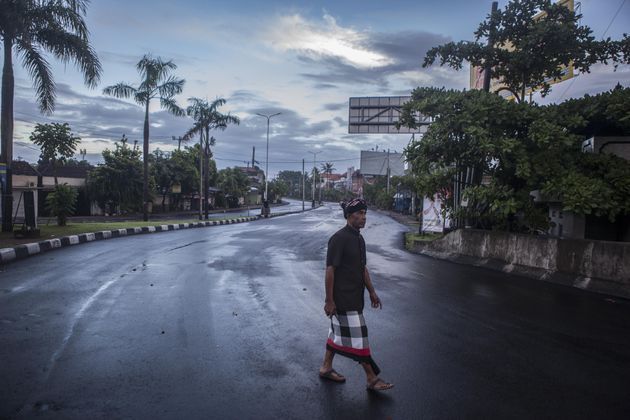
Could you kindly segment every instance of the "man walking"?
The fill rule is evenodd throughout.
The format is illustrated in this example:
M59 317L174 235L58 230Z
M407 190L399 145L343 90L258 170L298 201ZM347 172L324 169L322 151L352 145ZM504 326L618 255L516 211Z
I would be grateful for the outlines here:
M359 362L365 370L368 390L382 391L392 388L393 384L386 382L378 377L380 370L372 358L368 341L368 332L362 312L364 307L364 289L368 290L372 308L382 308L382 304L373 287L366 265L366 253L365 242L359 231L365 226L367 206L363 199L354 199L347 203L341 203L347 224L330 238L328 245L325 280L326 296L324 311L331 318L331 322L324 360L319 372L320 377L337 382L345 382L345 377L334 370L332 366L335 354L343 355Z

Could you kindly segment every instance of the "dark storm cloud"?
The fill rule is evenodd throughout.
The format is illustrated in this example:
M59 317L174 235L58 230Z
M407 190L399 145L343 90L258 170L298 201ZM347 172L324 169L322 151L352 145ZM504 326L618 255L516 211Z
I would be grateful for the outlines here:
M325 110L332 111L337 111L348 108L348 103L346 100L345 102L339 103L330 103L324 104L322 108Z
M317 89L337 89L338 87L337 85L328 83L320 83L313 86Z
M405 31L394 33L375 33L367 34L368 38L363 41L361 48L387 57L392 63L378 67L358 67L350 64L342 57L321 54L317 55L311 52L298 54L299 60L313 68L322 68L319 72L302 73L301 76L312 81L317 85L338 84L369 84L377 86L376 91L385 93L390 91L388 77L412 71L420 71L426 74L432 85L443 86L459 87L461 78L456 76L456 72L445 72L429 68L423 69L422 64L425 54L430 48L450 41L451 39L442 35L418 31ZM423 82L409 79L410 86L417 85Z

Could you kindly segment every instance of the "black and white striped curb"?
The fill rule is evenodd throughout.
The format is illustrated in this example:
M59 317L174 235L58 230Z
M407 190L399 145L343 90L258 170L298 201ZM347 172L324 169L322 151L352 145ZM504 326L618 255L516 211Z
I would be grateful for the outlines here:
M203 221L190 223L172 224L130 228L79 234L41 241L36 243L30 243L21 245L11 248L4 248L0 249L0 266L13 261L25 258L55 249L88 242L128 236L139 234L161 232L192 228L240 223L259 220L260 216L250 216L226 220L210 221Z

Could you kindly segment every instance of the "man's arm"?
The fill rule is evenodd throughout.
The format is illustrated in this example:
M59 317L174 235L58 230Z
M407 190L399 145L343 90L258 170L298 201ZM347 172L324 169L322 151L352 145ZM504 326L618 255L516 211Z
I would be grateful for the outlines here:
M368 290L371 302L371 306L374 308L378 308L382 309L382 304L379 297L376 293L371 280L367 267L364 268L364 277L363 275L365 285Z
M325 284L326 296L324 309L327 316L331 316L336 313L336 306L334 302L333 296L334 280L334 272L335 270L333 266L327 266L325 274Z

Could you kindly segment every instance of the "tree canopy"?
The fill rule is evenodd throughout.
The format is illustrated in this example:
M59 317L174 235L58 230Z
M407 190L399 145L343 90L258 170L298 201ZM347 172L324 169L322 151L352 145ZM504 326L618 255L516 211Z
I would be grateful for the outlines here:
M136 147L130 147L127 143L127 139L123 136L120 143L116 142L114 150L107 149L102 152L104 163L98 166L90 172L87 181L88 193L92 200L96 201L103 210L108 214L134 212L142 210L142 175L143 171L140 150Z
M52 123L50 124L36 124L35 128L30 137L31 141L40 147L41 152L40 157L40 162L50 162L52 166L56 186L58 183L56 171L59 164L63 164L75 154L78 145L81 139L73 134L68 123Z
M580 72L588 72L594 63L627 63L630 59L630 39L625 33L621 40L614 41L609 38L595 41L590 27L578 24L581 16L563 5L546 0L520 0L509 2L504 8L490 14L479 26L475 33L475 41L452 42L432 48L426 54L423 66L428 67L436 62L460 70L466 61L475 66L491 67L493 77L498 79L503 88L511 92L519 102L524 101L527 88L537 88L544 97L550 90L550 81L560 79L564 68L571 65Z
M591 124L594 116L603 117L606 109L616 109L630 98L630 89L619 89L559 105L540 106L507 101L496 95L477 90L459 91L429 88L414 89L412 101L405 105L401 123L413 125L414 111L433 117L434 121L421 141L412 142L405 151L407 159L412 165L420 192L430 196L437 194L446 201L449 210L453 212L453 184L460 172L467 168L474 168L475 174L465 191L472 204L460 210L464 216L480 219L482 225L509 228L510 219L519 212L531 228L544 227L547 219L533 206L530 191L537 190L562 200L565 210L580 214L593 214L614 220L618 215L630 213L630 166L627 161L612 155L595 155L583 153L581 147L585 132L600 134L597 128ZM630 135L625 122L610 122L599 127L604 131L614 128L618 134ZM626 109L619 108L619 114L627 113ZM483 174L487 180L482 183Z

